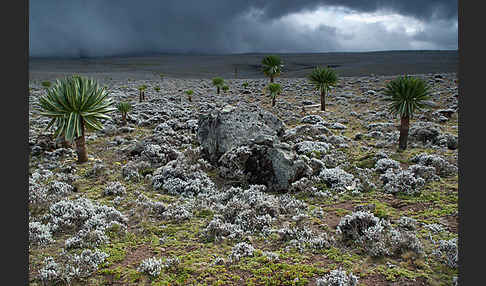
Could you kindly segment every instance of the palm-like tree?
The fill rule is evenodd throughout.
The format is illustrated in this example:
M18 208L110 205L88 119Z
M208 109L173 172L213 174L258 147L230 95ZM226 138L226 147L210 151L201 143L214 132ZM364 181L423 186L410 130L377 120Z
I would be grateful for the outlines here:
M132 110L132 105L128 102L121 102L117 104L117 108L120 113L122 114L122 124L125 125L127 121L126 120L128 112Z
M222 88L225 93L229 90L229 86L227 85L223 85Z
M189 96L188 97L189 102L192 102L192 96L194 93L194 92L191 88L189 91L188 89L185 93Z
M279 56L275 55L270 55L265 57L264 57L262 61L263 71L266 76L270 77L270 82L273 83L275 77L279 76L282 71L283 65L283 63Z
M143 84L145 85L141 85L138 87L140 94L139 92L140 99L139 97L139 102L143 102L141 101L145 100L145 90L147 89L147 85Z
M78 162L81 163L88 161L87 152L85 142L85 130L101 130L103 126L100 119L111 119L107 114L115 110L112 99L108 97L108 93L105 89L100 87L96 81L75 75L61 80L57 80L54 86L47 91L47 93L39 98L39 104L40 114L52 118L46 129L55 126L54 136L60 136L64 135L66 140L71 142L75 141L78 158Z
M335 85L337 81L337 74L330 68L324 68L316 67L311 73L308 77L308 79L315 87L320 93L321 106L321 110L325 112L325 97L328 93L330 89L330 86Z
M268 87L269 92L272 99L272 107L276 106L275 105L277 95L281 93L282 89L280 84L276 83L270 83Z
M224 81L223 78L219 77L216 77L212 79L213 87L214 85L217 89L217 93L218 95L220 94L220 90L223 86L224 85Z
M384 92L388 97L384 100L391 101L389 108L390 112L395 115L399 115L401 118L399 145L399 149L404 150L406 149L409 129L410 119L417 109L428 107L423 101L430 99L429 94L429 88L424 81L418 78L403 76L404 77L399 77L393 80L388 83Z

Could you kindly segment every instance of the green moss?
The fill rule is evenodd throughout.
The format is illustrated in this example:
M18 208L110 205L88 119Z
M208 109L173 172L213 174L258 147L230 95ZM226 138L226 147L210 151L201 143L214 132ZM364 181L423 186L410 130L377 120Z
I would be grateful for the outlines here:
M379 273L383 274L388 281L392 281L394 282L398 280L399 278L403 278L411 280L415 280L416 278L421 277L428 278L427 274L424 273L420 271L414 271L398 266L391 268L388 267L383 265L380 265L376 267L376 269Z
M335 247L331 247L331 248L323 250L320 252L323 254L329 259L330 259L338 263L343 265L346 268L350 268L355 263L356 263L361 260L360 256L356 254L350 253L345 252L340 249Z
M375 208L373 212L374 215L380 218L388 219L397 218L399 215L397 211L393 207L389 206L385 203L383 203L377 200L373 200L372 203L375 204Z
M310 158L315 158L319 159L322 158L322 153L320 151L314 150L310 152L307 152L305 155Z
M351 213L351 211L346 209L337 208L331 207L324 207L323 210L329 212L331 211L337 213L335 214L341 217L342 217Z
M119 244L112 244L114 243L110 244L100 248L103 252L107 253L109 256L106 260L105 265L108 266L114 263L123 261L126 257L127 251L128 246L127 245L123 243Z
M375 165L377 160L376 161L375 154L366 154L358 159L356 162L356 166L360 168L374 168Z
M117 266L117 267L110 269L107 268L99 270L98 271L99 274L107 275L111 275L116 280L120 280L121 278L121 277L125 271L122 266Z
M214 214L211 210L207 209L202 209L204 210L201 210L197 212L196 213L196 217L201 218L207 218L212 219L212 218Z
M233 266L232 268L249 272L250 276L245 282L246 285L307 285L310 281L309 279L319 273L319 269L315 266L296 262L291 263L281 262L276 263L256 257L244 258L238 264Z

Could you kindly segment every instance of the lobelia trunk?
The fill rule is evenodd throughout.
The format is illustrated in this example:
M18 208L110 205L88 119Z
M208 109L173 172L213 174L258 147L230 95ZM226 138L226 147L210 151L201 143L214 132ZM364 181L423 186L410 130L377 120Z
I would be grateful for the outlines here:
M274 83L274 77L272 75L270 78L271 83Z
M272 107L274 107L275 106L276 98L274 95L272 98Z
M143 100L142 95L142 91L140 91L139 98L139 102L142 102L142 98Z
M78 156L78 163L83 163L88 161L88 159L85 141L85 129L83 120L81 118L81 123L82 135L79 137L75 139L77 156Z
M407 146L407 142L409 130L409 116L402 116L401 119L400 131L399 144L399 149L401 150L405 150Z
M126 125L127 121L126 119L126 115L124 112L122 115L122 125Z
M325 111L325 93L326 92L322 91L320 96L321 102L321 111Z
M220 87L217 87L217 93L219 96L220 92Z

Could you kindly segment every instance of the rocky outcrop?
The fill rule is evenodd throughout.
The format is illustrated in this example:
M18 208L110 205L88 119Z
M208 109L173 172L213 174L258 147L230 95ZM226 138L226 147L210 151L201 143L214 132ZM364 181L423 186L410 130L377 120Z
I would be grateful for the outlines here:
M248 184L262 184L267 186L269 190L281 191L282 190L288 190L290 184L305 176L310 176L312 173L312 168L307 165L295 152L280 147L272 142L253 142L248 145L244 145L234 148L223 155L218 162L220 176L228 180L237 181Z
M198 138L202 148L202 153L211 161L216 163L221 177L229 180L252 184L262 184L267 186L269 190L287 190L291 184L301 178L312 174L312 169L293 151L280 145L279 137L284 133L284 124L273 115L261 110L247 110L231 107L226 107L222 111L201 117L199 121Z
M197 138L202 147L202 152L212 163L216 163L223 154L238 146L247 145L253 140L261 135L266 136L281 136L284 131L284 123L273 114L257 108L246 108L226 106L222 109L208 114L201 115L198 122Z

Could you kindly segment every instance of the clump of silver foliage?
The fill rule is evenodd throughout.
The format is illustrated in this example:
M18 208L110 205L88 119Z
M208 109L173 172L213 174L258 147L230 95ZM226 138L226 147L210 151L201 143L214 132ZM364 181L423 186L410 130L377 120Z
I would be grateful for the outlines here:
M316 281L316 285L319 286L356 286L358 281L358 279L352 272L348 274L345 270L338 269L330 271L330 273L321 278L317 278Z
M444 261L444 263L445 263L452 268L457 268L458 266L458 253L457 238L454 238L450 240L441 240L440 239L438 248L434 251L434 255L440 259Z
M253 246L252 245L245 242L243 242L236 244L232 249L231 253L229 256L229 261L232 262L238 262L241 258L253 256L255 250Z
M413 223L405 218L401 220L398 228L394 228L389 221L375 217L372 213L365 211L357 211L343 217L337 227L337 233L341 235L342 240L346 242L356 243L362 247L369 254L376 257L386 255L396 255L408 250L412 251L418 254L423 254L423 246L413 231L409 230Z
M39 272L39 278L44 282L63 282L67 284L76 279L88 277L98 269L99 265L103 263L109 255L101 251L97 250L93 251L89 249L85 249L79 254L71 254L65 251L62 252L59 258L60 262L56 262L53 257L46 257L44 260L44 265Z
M96 204L85 198L80 198L75 200L62 200L50 206L49 211L43 218L47 223L51 232L54 233L76 231L76 235L66 240L65 244L66 248L84 247L88 246L91 247L100 245L108 242L109 240L106 234L107 231L118 231L126 228L127 219L124 215L114 208L103 205Z

